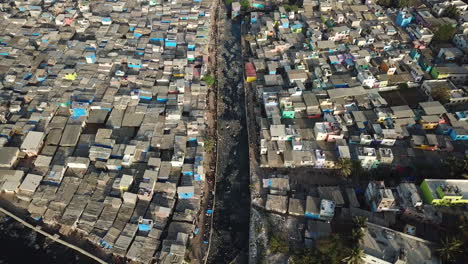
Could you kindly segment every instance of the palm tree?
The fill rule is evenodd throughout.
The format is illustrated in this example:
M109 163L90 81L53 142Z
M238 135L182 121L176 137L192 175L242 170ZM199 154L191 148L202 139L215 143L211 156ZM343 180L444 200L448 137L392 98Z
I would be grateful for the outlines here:
M466 171L468 171L468 157L466 156L462 158L451 156L450 156L443 160L443 163L447 169L451 178L468 178Z
M340 170L340 174L346 177L350 176L352 172L352 163L350 159L346 158L340 158L337 163L336 165L339 170Z
M360 243L364 236L364 233L362 229L360 228L353 228L351 234L351 239L356 243Z
M356 247L349 250L348 256L343 259L342 262L349 264L359 264L363 263L364 252L361 248L357 247Z
M367 225L367 219L368 221L367 217L361 216L356 216L355 218L354 216L353 223L354 223L356 227L361 228L365 228Z
M447 237L441 241L440 246L436 251L441 258L447 263L451 263L454 262L457 257L458 254L462 252L461 248L463 244L458 238L449 238Z

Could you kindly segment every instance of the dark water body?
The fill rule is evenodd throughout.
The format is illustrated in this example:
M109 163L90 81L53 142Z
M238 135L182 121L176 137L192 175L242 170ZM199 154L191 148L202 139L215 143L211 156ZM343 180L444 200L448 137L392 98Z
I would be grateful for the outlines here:
M45 264L79 264L94 264L96 262L81 254L58 243L52 241L22 225L12 219L2 217L0 221L0 264L24 264L29 263L40 264L44 263Z

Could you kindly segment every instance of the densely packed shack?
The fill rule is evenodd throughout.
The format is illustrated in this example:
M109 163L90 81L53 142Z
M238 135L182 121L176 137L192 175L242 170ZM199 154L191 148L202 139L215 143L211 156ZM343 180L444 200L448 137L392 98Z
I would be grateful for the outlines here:
M37 221L59 227L62 234L78 231L93 243L116 255L147 264L155 258L162 263L182 263L188 240L193 235L203 193L204 177L203 162L208 88L203 79L207 70L211 0L153 1L65 1L33 0L0 3L0 103L0 189L3 195L13 194Z
M365 169L377 168L379 164L405 166L410 159L400 158L410 150L455 151L464 152L464 141L468 139L467 107L468 95L466 88L468 77L466 34L468 29L467 3L458 22L441 14L437 18L429 12L430 8L386 9L368 0L365 5L359 1L304 1L303 8L293 11L289 5L281 6L273 11L251 12L246 20L249 28L246 39L249 58L245 65L245 80L251 87L261 105L263 115L259 121L261 167L289 167L312 166L319 168L335 168L340 158L358 160ZM440 25L450 25L454 30L453 38L443 43L437 39L440 33L432 33Z

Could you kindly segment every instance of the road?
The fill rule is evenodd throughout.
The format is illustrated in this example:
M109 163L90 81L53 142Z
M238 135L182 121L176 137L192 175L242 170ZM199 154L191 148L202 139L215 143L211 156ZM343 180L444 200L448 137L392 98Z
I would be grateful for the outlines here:
M245 96L243 85L243 61L241 49L241 27L240 20L231 20L223 19L218 22L220 28L219 32L224 33L220 36L219 43L218 71L216 76L218 81L218 140L217 145L218 157L216 181L216 200L211 245L208 259L208 263L247 263L248 255L250 205L249 176L249 150L246 126L245 110L244 106Z

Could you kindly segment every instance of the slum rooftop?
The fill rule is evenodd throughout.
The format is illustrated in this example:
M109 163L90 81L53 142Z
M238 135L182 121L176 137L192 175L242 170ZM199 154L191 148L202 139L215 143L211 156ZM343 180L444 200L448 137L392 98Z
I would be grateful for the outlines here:
M3 199L11 199L28 210L33 218L55 226L60 225L63 234L76 230L86 235L88 240L107 249L110 253L148 264L155 256L162 263L182 263L188 239L193 236L195 218L199 210L204 180L203 162L204 158L205 116L207 87L201 79L206 73L211 0L183 0L175 2L143 1L33 1L17 1L0 4L0 90L1 105L0 118L0 188Z
M364 5L359 1L304 1L304 6L296 12L280 7L272 12L252 12L248 19L249 35L246 39L251 57L245 65L245 79L254 89L261 104L262 116L257 120L260 126L260 145L261 167L289 167L312 166L332 169L340 157L359 160L364 168L376 168L381 164L407 167L411 159L426 156L422 151L432 150L465 153L468 136L468 124L466 116L468 94L467 90L468 78L467 50L461 35L468 32L468 21L456 21L434 13L430 6L416 9L386 9L371 3ZM457 28L453 39L443 45L433 45L434 32L439 25L436 20ZM443 99L433 96L440 87L449 89ZM263 6L263 1L254 1Z

